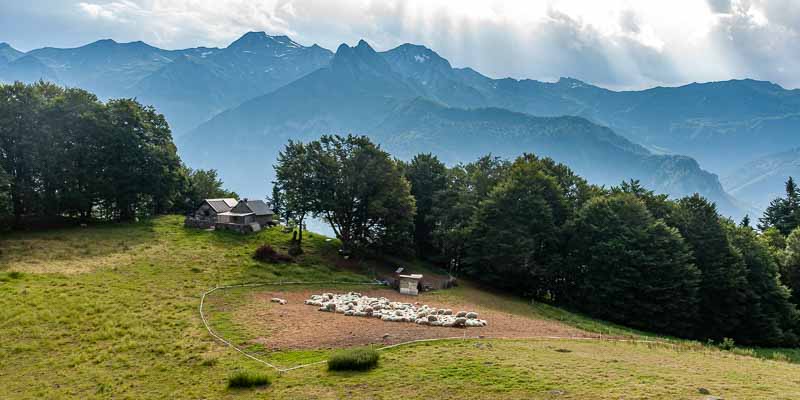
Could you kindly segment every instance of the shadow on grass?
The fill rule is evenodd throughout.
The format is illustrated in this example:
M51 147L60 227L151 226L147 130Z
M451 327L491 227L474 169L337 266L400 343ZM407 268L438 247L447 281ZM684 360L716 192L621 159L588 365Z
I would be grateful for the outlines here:
M0 234L0 246L4 249L0 255L0 271L13 264L34 265L55 262L66 264L73 262L83 262L129 252L134 249L151 245L157 241L156 224L152 219L133 223L120 223L108 222L96 223L86 228L78 227L71 227L48 230L26 231L14 231Z

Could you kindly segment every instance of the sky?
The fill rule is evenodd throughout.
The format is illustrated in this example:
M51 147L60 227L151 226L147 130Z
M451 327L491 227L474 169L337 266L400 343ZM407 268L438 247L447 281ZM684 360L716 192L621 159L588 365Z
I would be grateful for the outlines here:
M363 38L377 50L386 50L406 42L425 45L449 60L455 67L471 67L491 77L528 78L549 81L568 76L613 89L637 89L661 85L672 86L695 82L748 78L773 81L787 88L800 88L800 40L800 0L517 0L72 0L0 0L0 40L24 51L46 46L75 47L106 37L122 42L141 40L158 47L172 49L202 46L224 47L247 31L264 31L270 34L285 34L304 45L318 44L334 51L340 43L354 44Z

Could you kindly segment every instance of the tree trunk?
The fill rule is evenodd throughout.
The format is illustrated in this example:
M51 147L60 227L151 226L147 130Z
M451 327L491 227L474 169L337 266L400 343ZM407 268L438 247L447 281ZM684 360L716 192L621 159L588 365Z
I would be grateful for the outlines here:
M302 243L303 237L303 225L304 217L302 218L300 218L298 226L299 235L298 236L298 245L299 247Z

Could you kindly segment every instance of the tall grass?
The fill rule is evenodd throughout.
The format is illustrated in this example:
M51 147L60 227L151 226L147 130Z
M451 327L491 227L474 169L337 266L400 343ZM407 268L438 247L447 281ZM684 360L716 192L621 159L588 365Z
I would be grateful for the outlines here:
M270 386L271 382L270 377L263 373L251 371L237 371L228 377L228 388L249 388Z
M328 369L335 371L363 371L371 369L378 365L379 358L379 354L376 350L368 348L358 348L354 349L345 350L334 353L328 361Z

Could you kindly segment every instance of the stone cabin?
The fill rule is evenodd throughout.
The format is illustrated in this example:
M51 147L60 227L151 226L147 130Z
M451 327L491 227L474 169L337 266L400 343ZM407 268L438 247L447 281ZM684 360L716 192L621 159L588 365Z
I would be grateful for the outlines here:
M201 205L191 214L185 219L185 227L207 229L213 228L218 221L218 215L230 211L238 204L238 200L231 198L220 198L218 199L205 199Z
M270 207L262 200L253 200L243 199L239 201L232 199L206 199L193 214L188 215L184 223L186 227L207 229L212 228L219 230L230 230L242 233L248 233L260 231L263 227L274 223L273 219L274 213Z
M264 201L244 199L240 201L229 211L218 214L218 218L214 229L223 230L221 229L233 230L242 233L256 232L261 230L262 227L270 225L274 223L273 219L274 213Z

